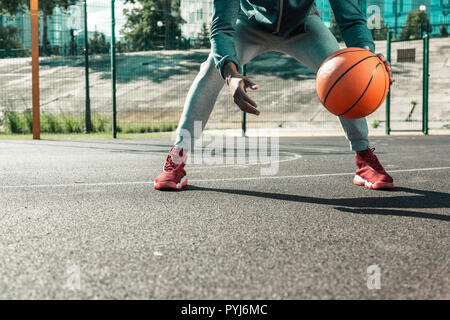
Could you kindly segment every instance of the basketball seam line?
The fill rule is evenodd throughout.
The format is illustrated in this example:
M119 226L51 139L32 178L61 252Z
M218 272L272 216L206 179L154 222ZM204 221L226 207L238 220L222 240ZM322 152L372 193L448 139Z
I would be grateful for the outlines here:
M378 109L383 102L383 99L385 95L386 91L386 73L388 72L384 72L384 77L385 79L384 84L384 88L383 95L381 97L379 104L378 104L376 109L374 110Z
M327 61L331 60L331 59L339 56L343 54L354 52L364 52L368 50L362 49L358 50L354 50L342 52L333 56L332 54L328 59L327 57Z
M334 58L347 53L358 52L365 52L368 50L362 49L358 50L355 50L342 52L335 55L332 55L325 60L321 65L321 66L325 64L327 62ZM320 68L319 69L320 71Z
M337 116L341 116L353 109L358 103L362 98L368 89L373 79L379 65L380 67L381 63L381 62L377 64L374 69L371 77L365 89L361 95L357 100L349 109L342 113Z
M326 101L328 97L332 90L343 77L351 70L357 65L362 62L370 58L379 58L375 55L374 55L362 59L353 65L348 69L341 75L339 77L334 83L328 91L326 96L325 97L323 104L326 108Z

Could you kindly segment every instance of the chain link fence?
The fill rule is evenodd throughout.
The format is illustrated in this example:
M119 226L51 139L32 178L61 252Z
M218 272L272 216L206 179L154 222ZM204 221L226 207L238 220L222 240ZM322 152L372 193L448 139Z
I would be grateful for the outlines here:
M57 133L112 132L113 102L112 80L113 70L116 75L117 131L119 135L125 133L142 133L174 130L180 117L187 92L202 63L209 55L209 31L213 0L169 0L137 1L136 5L115 0L116 19L115 30L116 38L112 40L111 25L111 0L88 1L83 1L69 2L65 8L54 7L49 15L40 14L40 83L41 133ZM398 1L369 1L360 1L360 5L370 24L377 26L373 31L378 52L387 54L386 35L388 30L392 31L391 56L395 81L391 96L391 125L393 129L420 130L422 111L422 88L423 48L421 35L427 32L431 34L430 49L430 84L429 89L430 129L448 128L450 121L450 38L446 37L448 27L445 4L428 1L425 9L412 0ZM251 127L294 127L312 130L339 129L339 121L320 104L315 92L315 76L309 69L292 58L276 52L270 52L257 57L247 65L247 72L261 87L253 96L262 111L259 117L248 116L246 126ZM25 7L22 12L12 14L3 12L0 19L0 133L30 133L32 129L31 108L32 103L30 17ZM242 128L242 112L234 105L225 87L208 122L208 128ZM316 4L323 20L339 38L329 1L316 0ZM373 128L382 128L385 124L385 107L383 106L367 119ZM114 40L116 50L116 65L111 64L111 44ZM408 16L411 21L419 17L420 24L408 22ZM86 55L86 38L88 50Z

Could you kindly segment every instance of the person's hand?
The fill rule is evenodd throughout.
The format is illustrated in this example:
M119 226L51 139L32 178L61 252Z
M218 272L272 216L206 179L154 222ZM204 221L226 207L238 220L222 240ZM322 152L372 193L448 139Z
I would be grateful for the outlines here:
M382 53L377 53L379 54L376 54L380 60L384 63L386 69L389 75L389 80L391 84L394 82L392 74L392 71L390 63L386 59ZM368 46L363 47L368 50L370 50Z
M240 75L237 71L237 69L234 63L229 63L224 66L224 74L226 77L228 87L235 103L242 111L256 115L259 115L260 113L257 109L257 105L247 94L247 89L257 90L260 87L254 83L250 78Z

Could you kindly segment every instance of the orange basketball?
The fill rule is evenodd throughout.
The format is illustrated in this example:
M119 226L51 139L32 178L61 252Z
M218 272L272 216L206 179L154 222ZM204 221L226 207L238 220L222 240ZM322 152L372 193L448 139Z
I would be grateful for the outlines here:
M373 53L368 50L360 48L345 48L334 53L323 62L317 74L316 85L316 90L319 98L323 105L332 113L343 118L362 118L374 112L384 101L389 90L389 76L383 62Z

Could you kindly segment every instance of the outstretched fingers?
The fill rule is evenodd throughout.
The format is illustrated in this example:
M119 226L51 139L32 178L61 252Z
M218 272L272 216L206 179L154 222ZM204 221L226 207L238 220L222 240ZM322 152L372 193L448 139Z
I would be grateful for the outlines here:
M260 114L259 110L256 109L257 107L256 103L243 91L239 90L239 92L235 95L234 100L234 101L239 107L242 111L246 112L251 114L258 115Z

